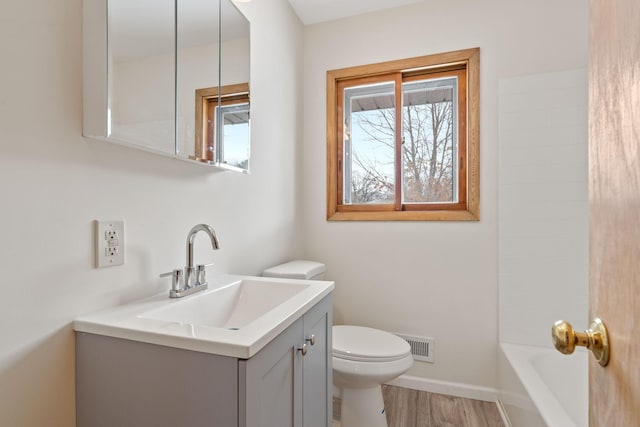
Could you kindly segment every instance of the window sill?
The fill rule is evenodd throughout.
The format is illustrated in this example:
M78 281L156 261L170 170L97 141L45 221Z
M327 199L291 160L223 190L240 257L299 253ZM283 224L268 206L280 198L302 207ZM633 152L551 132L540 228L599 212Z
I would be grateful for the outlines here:
M437 211L388 211L366 212L328 212L327 217L327 221L479 221L479 214L478 210L473 211L465 210L448 211L446 210L439 210Z

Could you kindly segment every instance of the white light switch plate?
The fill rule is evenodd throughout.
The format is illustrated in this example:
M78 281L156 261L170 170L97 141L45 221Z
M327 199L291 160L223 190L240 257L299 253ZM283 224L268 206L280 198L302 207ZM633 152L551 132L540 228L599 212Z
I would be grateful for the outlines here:
M125 256L124 221L108 221L94 220L94 231L95 267L99 268L124 264Z

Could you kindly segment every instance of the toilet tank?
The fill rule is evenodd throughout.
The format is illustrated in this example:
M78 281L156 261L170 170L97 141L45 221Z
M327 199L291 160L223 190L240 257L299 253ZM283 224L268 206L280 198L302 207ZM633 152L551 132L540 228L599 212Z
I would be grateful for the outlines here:
M295 279L312 280L322 280L325 272L325 265L319 262L304 260L295 260L263 270L262 276L266 277Z

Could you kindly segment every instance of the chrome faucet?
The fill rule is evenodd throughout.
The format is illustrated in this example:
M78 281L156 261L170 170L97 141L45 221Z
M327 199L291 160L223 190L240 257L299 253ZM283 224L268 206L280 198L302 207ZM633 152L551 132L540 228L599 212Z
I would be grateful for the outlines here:
M184 269L175 269L171 272L162 274L159 277L172 276L172 287L169 294L170 298L179 298L208 288L205 268L209 265L198 265L194 267L193 260L193 244L196 234L200 231L205 232L209 237L211 241L212 247L215 250L219 249L219 241L215 231L212 227L206 224L198 224L190 230L187 237L186 248L187 255L186 260L186 265Z
M200 231L205 232L210 238L213 250L219 250L219 242L215 231L211 226L204 224L198 224L191 229L188 234L186 246L187 254L185 273L186 286L191 287L206 284L206 280L199 280L201 273L204 279L204 265L198 265L198 275L195 274L195 268L193 264L193 244L196 234Z

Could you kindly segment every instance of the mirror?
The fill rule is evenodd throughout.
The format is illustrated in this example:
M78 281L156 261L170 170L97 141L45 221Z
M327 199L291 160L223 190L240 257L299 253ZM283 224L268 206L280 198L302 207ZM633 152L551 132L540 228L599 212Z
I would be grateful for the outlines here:
M173 6L174 0L158 0L151 4L151 0L108 0L108 89L110 118L108 138L129 143L134 146L170 154L175 152L175 138L174 123L176 111L174 85L174 70L175 44Z
M231 0L83 0L84 135L181 159L222 168L247 172L250 158L249 119L249 76L250 24Z

